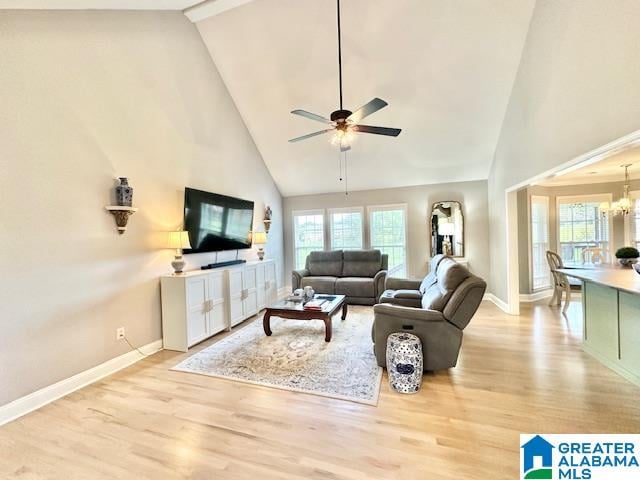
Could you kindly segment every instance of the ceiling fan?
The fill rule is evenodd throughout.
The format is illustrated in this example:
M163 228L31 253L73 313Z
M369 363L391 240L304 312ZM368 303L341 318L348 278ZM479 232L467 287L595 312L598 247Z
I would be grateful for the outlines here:
M354 112L343 108L342 64L341 43L340 0L337 0L337 22L338 44L339 90L340 108L330 114L329 118L300 109L294 110L290 113L330 125L332 127L292 139L288 142L296 142L310 138L330 132L334 132L332 143L340 145L341 152L350 149L349 143L353 138L354 133L365 133L397 137L402 129L363 125L359 122L389 104L380 98L375 98Z

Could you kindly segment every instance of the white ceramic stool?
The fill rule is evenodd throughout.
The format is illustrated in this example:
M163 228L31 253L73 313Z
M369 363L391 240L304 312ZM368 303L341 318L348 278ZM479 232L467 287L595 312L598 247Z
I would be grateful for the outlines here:
M396 391L402 393L415 393L420 389L423 371L423 362L422 347L420 339L415 335L402 332L390 334L387 339L386 359L388 375L391 388Z

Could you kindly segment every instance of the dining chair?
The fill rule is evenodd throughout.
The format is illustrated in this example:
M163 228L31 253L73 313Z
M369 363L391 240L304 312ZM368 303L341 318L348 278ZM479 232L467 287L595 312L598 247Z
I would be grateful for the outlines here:
M595 265L596 264L602 264L608 262L609 258L609 251L600 247L587 247L582 250L582 264L590 263Z
M565 302L562 311L565 314L571 300L571 285L567 276L555 270L564 267L563 262L561 257L555 252L547 250L546 253L546 258L552 275L554 286L553 294L549 302L549 306L556 305L561 305L562 296L563 290L565 293Z

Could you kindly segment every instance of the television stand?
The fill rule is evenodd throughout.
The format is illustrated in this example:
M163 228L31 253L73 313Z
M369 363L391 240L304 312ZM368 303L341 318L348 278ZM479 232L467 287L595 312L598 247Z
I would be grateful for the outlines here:
M201 266L201 270L205 270L218 268L228 266L242 264L246 263L246 260L238 259L234 260L227 261L214 263L212 263L207 265Z

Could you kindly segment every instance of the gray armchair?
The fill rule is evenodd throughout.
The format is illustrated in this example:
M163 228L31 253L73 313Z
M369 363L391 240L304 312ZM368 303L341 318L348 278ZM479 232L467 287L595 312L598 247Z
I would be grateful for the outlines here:
M332 251L316 251L309 254L306 260L306 268L292 271L292 289L296 289L311 286L317 293L346 295L348 303L370 305L375 304L384 290L388 264L388 256L377 250L336 250Z
M387 279L387 287L399 286L408 288L385 291L382 297L385 301L374 306L374 322L372 334L377 362L381 366L386 366L386 341L389 334L404 331L418 336L422 342L424 362L424 370L437 370L450 368L456 365L464 329L478 309L486 288L486 283L480 278L471 274L467 269L450 258L434 258L435 267L423 281Z

